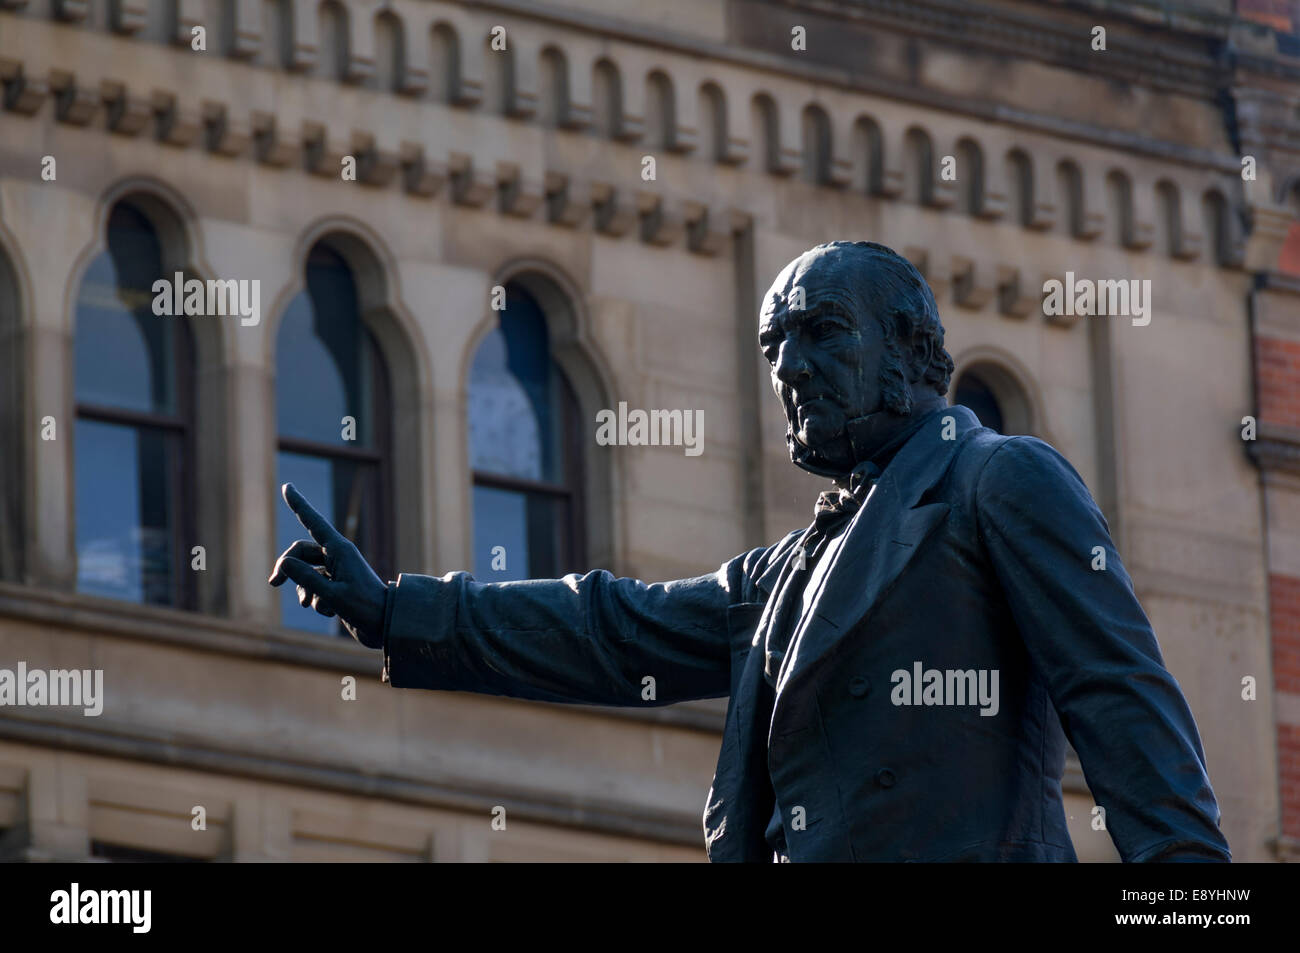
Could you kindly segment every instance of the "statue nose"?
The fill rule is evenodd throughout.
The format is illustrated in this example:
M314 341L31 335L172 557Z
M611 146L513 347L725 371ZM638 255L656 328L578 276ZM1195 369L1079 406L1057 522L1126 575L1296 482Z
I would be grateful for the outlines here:
M783 383L792 384L811 378L812 374L811 368L796 346L787 340L781 346L777 361L774 367L774 373Z

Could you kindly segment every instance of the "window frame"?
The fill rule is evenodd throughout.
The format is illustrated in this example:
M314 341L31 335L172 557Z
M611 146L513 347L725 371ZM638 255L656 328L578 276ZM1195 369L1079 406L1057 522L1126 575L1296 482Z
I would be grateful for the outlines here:
M174 414L141 411L77 399L77 380L73 373L74 423L85 420L127 427L137 434L146 429L164 432L178 438L178 453L169 454L168 482L175 492L171 508L172 578L170 587L172 599L165 607L193 611L199 606L196 574L189 569L191 542L197 537L196 444L196 348L188 321L184 316L160 317L174 322L171 357L174 376L176 410ZM110 231L113 213L120 205L146 221L158 242L160 251L159 278L166 278L164 230L145 209L127 199L121 199L110 208L106 219L104 247L95 255L111 255ZM73 352L76 352L82 288L87 277L82 274L73 305ZM73 475L74 495L77 476L75 426L73 444ZM79 565L80 553L75 541L76 507L73 503L74 538L73 554ZM158 605L141 598L140 605ZM139 320L134 310L128 310L134 320Z

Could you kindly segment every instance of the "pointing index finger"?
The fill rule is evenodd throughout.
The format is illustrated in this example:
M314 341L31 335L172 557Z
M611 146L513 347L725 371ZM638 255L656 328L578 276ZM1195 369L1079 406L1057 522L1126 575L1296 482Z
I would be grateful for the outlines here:
M282 490L285 501L315 541L323 547L339 542L341 536L331 523L315 510L302 494L290 483L285 483Z

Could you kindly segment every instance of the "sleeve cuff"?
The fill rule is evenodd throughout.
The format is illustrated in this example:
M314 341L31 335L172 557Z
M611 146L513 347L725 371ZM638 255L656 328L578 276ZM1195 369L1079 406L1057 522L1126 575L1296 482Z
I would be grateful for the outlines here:
M454 690L466 690L456 642L457 615L461 578L469 575L460 571L441 578L403 573L386 591L384 633L384 680L394 687Z

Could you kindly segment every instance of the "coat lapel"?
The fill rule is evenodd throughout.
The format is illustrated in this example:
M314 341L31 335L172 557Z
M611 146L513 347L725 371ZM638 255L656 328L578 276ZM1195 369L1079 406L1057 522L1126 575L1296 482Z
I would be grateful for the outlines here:
M867 500L852 520L842 545L838 549L809 610L798 622L778 680L776 709L780 709L781 696L816 669L818 661L889 591L911 559L945 518L949 508L947 503L916 504L944 474L963 434L980 426L973 413L961 406L952 406L920 429L901 449L869 493ZM954 417L954 439L942 439L943 419Z

